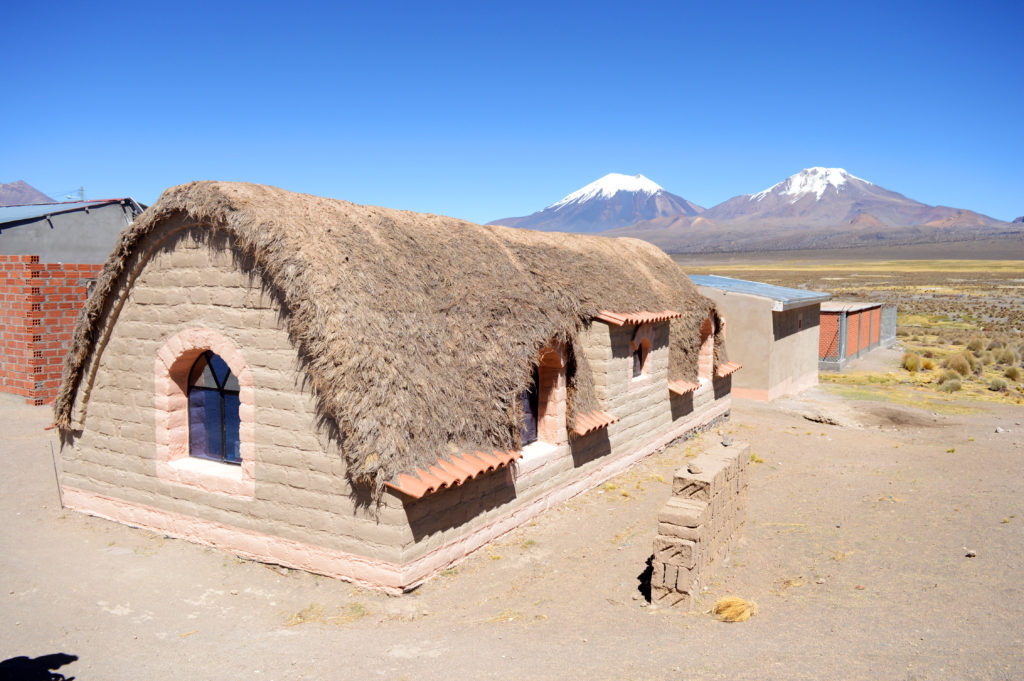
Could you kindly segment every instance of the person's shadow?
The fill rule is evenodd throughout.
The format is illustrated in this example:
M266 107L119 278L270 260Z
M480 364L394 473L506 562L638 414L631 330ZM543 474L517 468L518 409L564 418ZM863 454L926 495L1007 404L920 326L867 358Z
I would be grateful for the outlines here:
M22 656L10 658L0 662L0 681L73 681L75 677L66 677L62 674L51 671L78 660L78 656L64 653L55 653L34 658Z

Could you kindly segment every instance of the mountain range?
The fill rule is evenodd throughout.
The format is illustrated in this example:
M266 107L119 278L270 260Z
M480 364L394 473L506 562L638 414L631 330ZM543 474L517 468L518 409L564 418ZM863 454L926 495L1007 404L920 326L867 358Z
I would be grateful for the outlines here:
M17 205L25 205L45 203L55 203L54 199L44 194L21 179L11 183L0 183L0 205L6 206Z
M489 223L556 231L598 232L611 236L630 236L645 239L671 252L685 253L832 248L865 245L971 240L1010 233L1024 234L1019 227L969 210L924 204L855 176L840 168L812 167L803 170L760 192L737 196L705 210L694 203L669 192L641 175L609 174L536 213L524 217L500 219Z

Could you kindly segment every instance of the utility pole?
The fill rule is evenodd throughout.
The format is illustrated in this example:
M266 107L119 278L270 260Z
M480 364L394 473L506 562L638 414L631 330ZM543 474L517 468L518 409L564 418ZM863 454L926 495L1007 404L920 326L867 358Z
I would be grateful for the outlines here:
M80 197L80 201L84 201L84 187L80 187L79 190Z

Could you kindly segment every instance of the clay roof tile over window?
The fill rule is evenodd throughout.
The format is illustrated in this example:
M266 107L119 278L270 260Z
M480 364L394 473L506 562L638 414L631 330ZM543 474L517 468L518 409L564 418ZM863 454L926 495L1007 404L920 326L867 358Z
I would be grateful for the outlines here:
M473 454L452 455L450 462L440 458L429 470L417 469L411 474L401 473L395 481L385 483L385 486L412 498L417 499L440 490L457 486L482 475L507 467L523 455L518 452L507 452L495 451L493 455L478 451Z
M743 367L740 364L735 362L728 362L719 365L716 372L718 377L723 378L730 375Z
M578 436L582 436L608 426L620 420L616 417L601 411L596 410L585 414L577 415L571 428L574 434Z
M694 392L700 386L697 383L680 380L669 382L668 386L671 393L678 395L685 395Z
M604 310L597 314L594 318L616 326L631 325L638 325L655 322L659 322L682 317L682 313L669 310L658 312L642 311L631 313L621 313Z

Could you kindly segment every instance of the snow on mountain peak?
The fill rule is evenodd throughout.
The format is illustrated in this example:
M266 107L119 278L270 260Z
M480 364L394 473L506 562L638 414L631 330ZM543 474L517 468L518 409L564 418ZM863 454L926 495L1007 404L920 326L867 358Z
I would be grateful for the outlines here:
M790 203L794 203L802 197L811 193L815 194L816 199L820 199L826 190L831 186L839 190L850 180L856 180L870 184L866 181L851 174L841 168L812 167L803 170L769 188L751 196L751 199L760 201L772 192L792 197Z
M651 195L664 191L662 187L640 174L630 176L618 173L610 173L601 178L568 195L547 208L557 208L575 202L581 202L596 198L610 198L620 191L643 193Z

